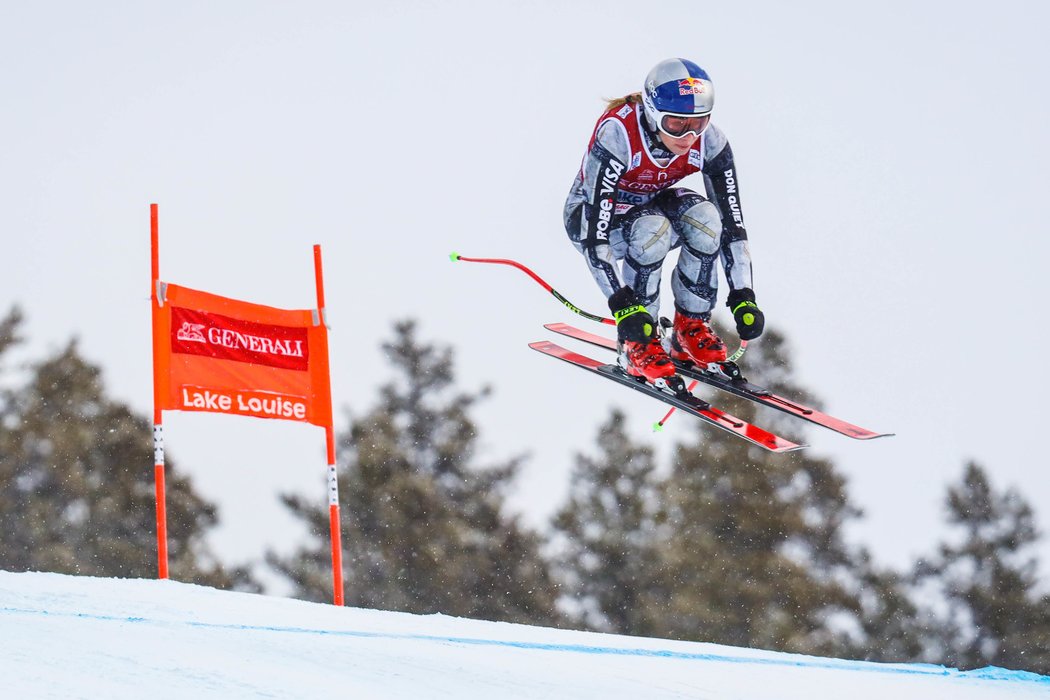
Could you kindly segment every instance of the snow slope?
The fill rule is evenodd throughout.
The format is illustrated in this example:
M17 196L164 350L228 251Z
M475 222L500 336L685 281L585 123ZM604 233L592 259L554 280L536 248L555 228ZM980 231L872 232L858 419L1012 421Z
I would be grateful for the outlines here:
M279 598L220 591L167 581L103 579L49 574L0 572L0 698L327 698L485 698L569 698L576 700L623 698L813 699L817 698L898 700L1050 698L1050 677L998 669L963 672L936 666L873 664L783 654L713 645L577 632L471 620L334 607Z

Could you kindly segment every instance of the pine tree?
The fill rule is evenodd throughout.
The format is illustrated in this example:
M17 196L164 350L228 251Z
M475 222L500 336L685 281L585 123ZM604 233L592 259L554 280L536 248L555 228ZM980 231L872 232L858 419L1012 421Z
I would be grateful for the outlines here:
M19 332L20 326L24 319L23 312L16 306L9 310L7 314L0 322L0 359L12 347L22 342Z
M949 606L949 615L943 626L952 633L943 635L946 644L944 661L957 667L970 668L992 665L1050 674L1050 595L1038 596L1037 561L1027 552L1038 539L1032 509L1017 491L996 492L992 487L984 470L972 461L966 466L961 483L950 487L946 500L950 525L963 534L960 542L942 544L938 554L915 568L917 578L940 589Z
M504 512L505 492L518 467L519 460L487 468L474 467L478 432L468 412L484 394L455 393L452 351L419 342L413 322L397 323L394 341L383 345L399 376L381 389L380 403L339 436L338 450L347 604L419 613L436 612L498 620L548 623L556 620L553 584L539 552L540 540ZM270 564L292 581L297 596L313 600L331 599L327 511L297 496L283 498L290 510L309 524L315 539L287 558L270 553Z
M877 567L867 551L862 551L855 567L858 600L860 607L859 621L860 634L849 643L848 656L870 661L891 662L907 662L934 661L930 650L938 646L938 639L941 629L928 609L920 607L914 600L910 577L892 570Z
M32 366L27 385L6 390L0 432L0 502L0 568L17 571L36 570L103 576L155 577L155 511L152 460L152 429L147 420L105 395L100 370L81 358L73 341L60 352ZM167 471L170 571L173 578L221 587L257 588L243 569L224 570L203 544L204 534L217 523L215 508L195 494L188 479L169 461ZM0 349L10 345L19 322L0 324Z
M652 449L633 443L627 433L624 413L615 409L599 430L599 457L577 455L567 502L554 517L553 526L560 539L560 550L556 558L565 596L577 611L574 621L592 629L635 635L650 635L657 629L647 615L653 609L644 601L651 593L658 570L657 543L666 533L660 517L659 480L655 474L655 461Z
M848 635L830 622L836 617L857 618L861 604L847 581L859 555L843 542L842 526L860 513L848 500L844 480L829 461L800 452L776 456L700 424L694 442L678 445L663 502L670 534L661 551L663 579L658 635L808 653L839 653L849 648ZM777 392L816 405L815 399L794 383L783 336L771 329L747 352L746 375ZM746 420L756 419L788 437L801 438L793 420L747 401L719 396L719 404Z

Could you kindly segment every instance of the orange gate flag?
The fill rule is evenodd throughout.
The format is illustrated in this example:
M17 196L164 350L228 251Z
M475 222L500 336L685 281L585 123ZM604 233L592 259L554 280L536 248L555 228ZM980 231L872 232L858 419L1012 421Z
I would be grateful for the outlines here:
M203 411L304 422L328 428L333 425L326 323L319 310L285 310L232 299L172 284L157 282L158 316L154 329L156 395L160 410Z
M328 492L334 605L343 606L341 534L329 363L327 328L320 244L313 246L317 309L285 310L236 300L160 281L158 204L151 204L151 280L150 287L154 381L154 464L156 505L158 578L168 579L168 562L163 415L164 410L202 411L305 422L325 428L328 471Z

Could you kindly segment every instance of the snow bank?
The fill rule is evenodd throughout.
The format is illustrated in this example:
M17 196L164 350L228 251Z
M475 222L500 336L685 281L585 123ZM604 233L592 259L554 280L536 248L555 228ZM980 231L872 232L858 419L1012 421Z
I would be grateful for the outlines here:
M938 666L865 663L683 642L559 630L501 623L345 608L205 588L168 581L105 579L48 574L0 572L0 698L316 698L329 697L407 699L454 697L458 699L563 698L582 700L620 698L730 698L891 700L1050 698L1050 677L999 668L965 672Z

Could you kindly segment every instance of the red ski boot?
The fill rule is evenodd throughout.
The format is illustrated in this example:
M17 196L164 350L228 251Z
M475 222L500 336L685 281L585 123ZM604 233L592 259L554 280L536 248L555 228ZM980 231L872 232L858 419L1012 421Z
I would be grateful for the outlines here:
M704 370L709 363L724 362L727 357L726 346L704 319L687 317L676 312L673 327L670 355L675 361L684 362L692 362Z
M667 384L667 379L676 375L675 367L663 347L659 339L655 337L645 342L623 341L621 358L627 358L623 368L631 376L643 378L647 381L661 387Z

